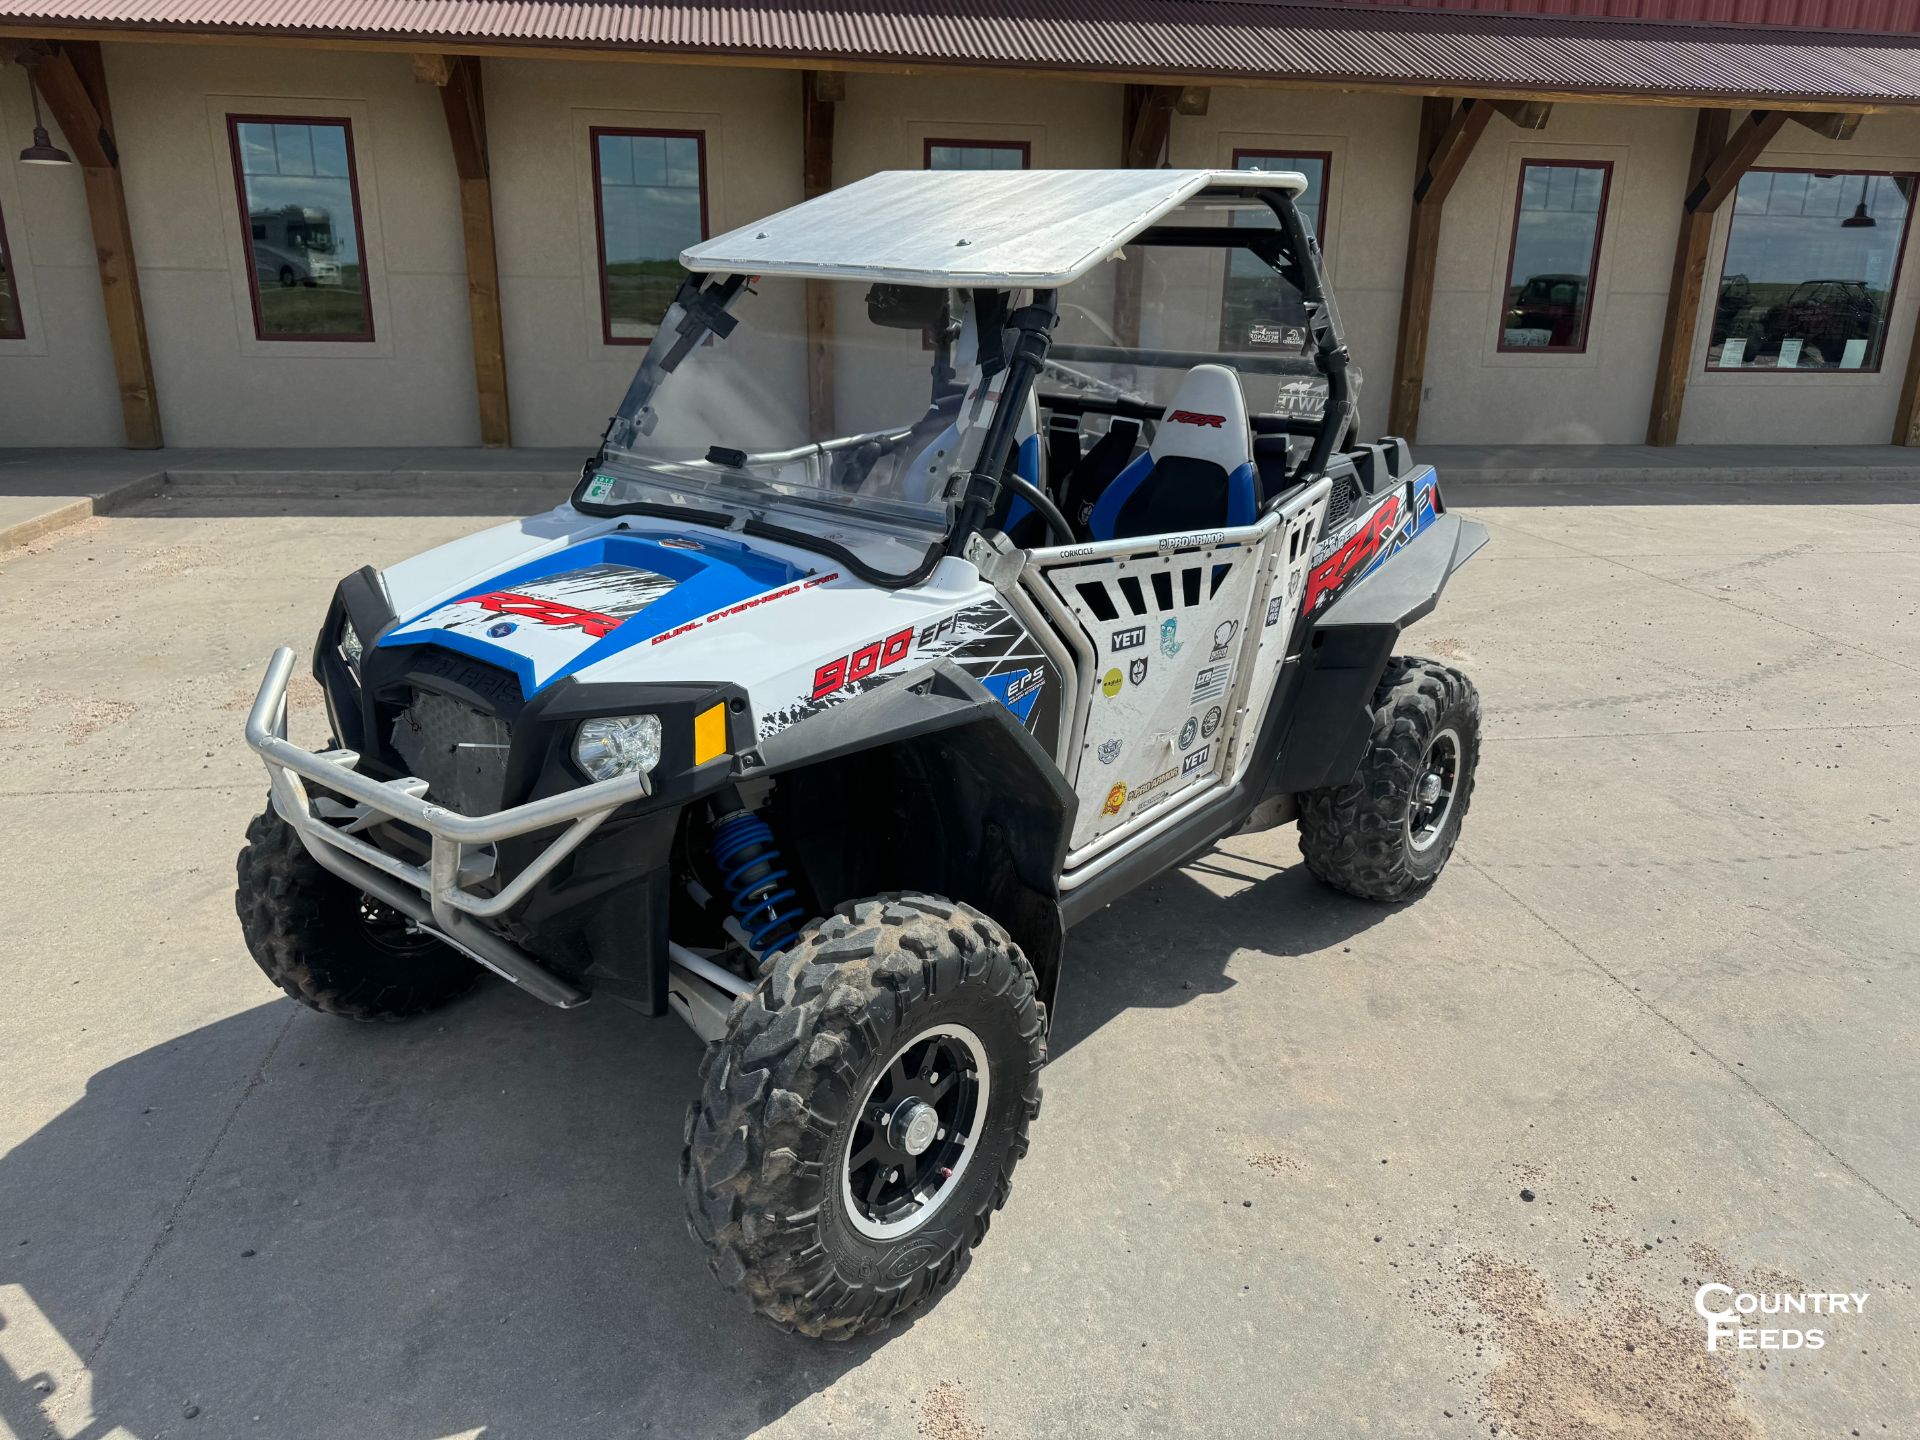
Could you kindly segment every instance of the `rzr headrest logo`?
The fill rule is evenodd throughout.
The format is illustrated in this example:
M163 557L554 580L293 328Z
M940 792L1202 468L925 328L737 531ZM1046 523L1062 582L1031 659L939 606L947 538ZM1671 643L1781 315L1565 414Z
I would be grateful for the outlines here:
M1224 428L1225 416L1215 414L1207 414L1185 410L1174 410L1167 416L1168 422L1215 428Z

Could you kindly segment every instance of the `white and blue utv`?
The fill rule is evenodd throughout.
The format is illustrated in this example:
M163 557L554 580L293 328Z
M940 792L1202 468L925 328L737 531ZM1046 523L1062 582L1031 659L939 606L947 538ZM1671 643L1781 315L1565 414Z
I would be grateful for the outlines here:
M1359 441L1356 382L1293 172L1129 171L880 174L688 250L684 281L568 504L341 581L314 650L333 738L316 753L285 737L291 650L275 653L247 726L273 787L239 860L238 910L252 955L289 995L329 1014L392 1020L448 1003L486 969L560 1008L604 994L652 1015L678 1013L709 1043L680 1161L692 1226L720 1279L773 1321L815 1337L869 1333L942 1292L963 1273L1027 1146L1069 928L1229 834L1296 821L1307 865L1333 887L1384 902L1418 895L1444 867L1469 804L1479 743L1479 700L1462 674L1393 651L1484 533L1445 508L1433 474L1399 440Z

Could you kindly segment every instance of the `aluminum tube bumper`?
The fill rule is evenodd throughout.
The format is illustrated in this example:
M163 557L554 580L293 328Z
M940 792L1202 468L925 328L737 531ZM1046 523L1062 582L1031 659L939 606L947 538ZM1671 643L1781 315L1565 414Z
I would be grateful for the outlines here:
M314 754L286 739L287 687L295 656L283 646L273 656L246 724L247 741L268 767L275 811L293 828L319 864L399 911L538 998L565 1009L584 1002L588 994L478 922L510 910L620 806L649 796L652 785L643 773L619 777L479 817L464 816L420 798L426 786L415 778L383 783L357 773L358 755L345 749ZM492 875L494 843L559 825L567 827L495 895L477 894L467 886ZM430 862L423 868L387 854L354 832L393 819L423 830L431 839ZM335 815L323 819L308 792L307 781L324 789ZM332 795L353 803L343 808Z

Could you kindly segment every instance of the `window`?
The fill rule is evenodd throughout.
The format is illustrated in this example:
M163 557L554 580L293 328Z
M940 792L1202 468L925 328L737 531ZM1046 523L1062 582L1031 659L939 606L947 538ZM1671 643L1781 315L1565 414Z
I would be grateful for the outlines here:
M1588 343L1594 278L1610 184L1611 162L1523 160L1516 207L1498 350L1555 353L1584 353Z
M229 116L229 129L248 257L256 336L263 340L373 340L373 323L364 257L350 122L344 119L314 119L271 116Z
M1706 360L1709 369L1878 370L1881 363L1886 329L1915 190L1915 175L1751 170L1739 181Z
M1237 251L1229 255L1222 310L1221 347L1226 350L1277 349L1303 350L1307 343L1305 310L1299 294L1268 266L1250 253ZM1332 159L1328 152L1289 152L1237 149L1233 155L1233 168L1266 172L1297 171L1305 176L1309 186L1296 200L1296 207L1319 241L1324 243L1326 199ZM1243 221L1236 215L1234 223L1260 223Z
M924 168L930 170L1024 170L1030 167L1030 143L1025 141L998 141L951 139L927 139L924 146Z
M647 344L656 334L658 325L687 273L678 262L680 252L707 237L707 216L704 133L696 131L629 130L597 128L591 129L601 277L603 339L610 344Z
M4 222L4 216L0 214L0 339L15 340L24 338L24 328L18 294L15 263L8 245Z

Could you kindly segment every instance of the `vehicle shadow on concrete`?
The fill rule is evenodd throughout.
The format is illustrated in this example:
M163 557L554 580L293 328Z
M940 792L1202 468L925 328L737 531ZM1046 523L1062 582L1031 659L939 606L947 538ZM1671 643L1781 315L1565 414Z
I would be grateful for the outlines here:
M1301 862L1281 867L1244 855L1215 851L1147 885L1082 924L1071 933L1049 1043L1050 1055L1060 1057L1126 1010L1175 1007L1233 987L1226 969L1237 953L1258 952L1262 964L1280 964L1342 945L1392 914L1392 908L1336 893L1317 881Z
M1487 483L1462 480L1448 485L1444 469L1440 477L1447 502L1452 506L1469 511L1496 509L1552 509L1564 507L1644 507L1785 506L1920 505L1920 488L1901 480L1837 478L1803 482L1791 481L1606 480L1597 475L1574 482Z
M0 1426L17 1435L362 1435L542 1440L575 1433L743 1438L802 1404L904 1332L840 1347L782 1336L718 1288L685 1228L676 1166L700 1045L677 1021L651 1021L610 1003L562 1014L489 981L472 997L420 1022L367 1027L312 1014L280 998L177 1036L94 1074L80 1100L0 1159ZM1126 898L1074 932L1052 1049L1061 1055L1126 1009L1169 1007L1229 988L1228 961L1256 949L1267 965L1343 943L1388 912L1326 891L1305 872L1219 852Z
M651 1021L611 1004L554 1012L493 982L436 1017L374 1028L314 1015L281 998L176 1037L94 1074L80 1100L0 1159L0 1433L139 1437L348 1436L538 1440L577 1434L741 1438L786 1414L888 1342L824 1345L780 1334L719 1288L686 1230L676 1167L700 1046L676 1020Z

